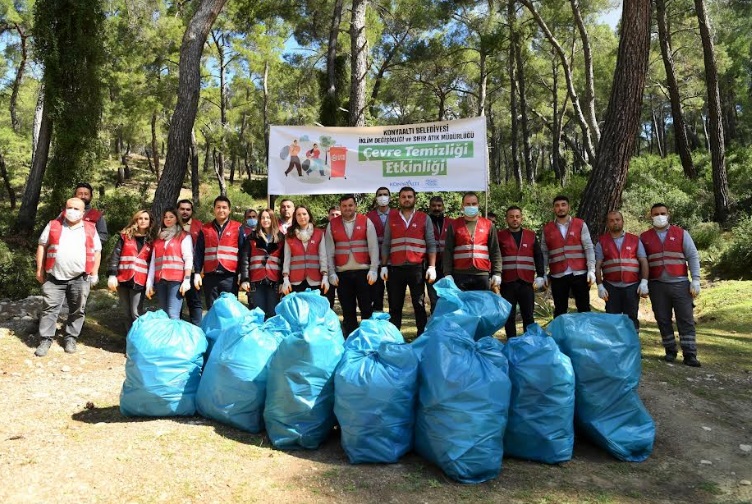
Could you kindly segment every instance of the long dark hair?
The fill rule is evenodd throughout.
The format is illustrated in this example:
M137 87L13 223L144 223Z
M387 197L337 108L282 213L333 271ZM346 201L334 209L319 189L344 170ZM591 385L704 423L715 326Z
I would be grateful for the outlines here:
M261 210L258 214L258 222L254 233L257 237L262 238L264 237L264 232L263 228L261 224L261 216L265 213L267 213L269 217L271 222L270 227L271 234L271 238L270 242L275 243L279 243L280 241L279 222L273 210L268 208Z
M295 238L295 230L300 228L296 218L297 211L300 209L305 209L308 214L309 218L309 224L313 224L313 218L312 214L309 209L309 208L303 205L298 205L295 209L293 215L292 223L289 227L287 231L287 236L291 238Z

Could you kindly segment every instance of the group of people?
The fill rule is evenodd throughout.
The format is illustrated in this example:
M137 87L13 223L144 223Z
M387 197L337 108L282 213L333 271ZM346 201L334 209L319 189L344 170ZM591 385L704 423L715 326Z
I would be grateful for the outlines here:
M571 215L567 196L553 198L554 219L543 226L540 235L523 227L523 209L512 205L506 210L504 230L480 213L478 194L469 191L462 196L462 215L454 219L446 215L442 197L432 197L428 214L415 209L417 192L411 187L400 188L395 209L388 187L377 189L372 211L359 214L354 194L340 196L339 208L331 207L325 228L317 228L309 208L281 199L278 216L273 209L246 210L243 223L232 220L230 200L221 195L213 201L214 220L203 224L193 217L193 203L188 199L163 212L156 227L148 210L137 211L121 233L107 265L108 287L117 292L130 325L143 311L143 298L156 294L159 306L173 319L180 318L184 298L191 322L200 325L203 307L200 290L208 310L222 292L247 292L250 307L260 307L269 319L282 295L311 289L320 290L334 307L335 291L343 313L343 331L346 337L358 327L358 309L362 320L383 309L386 291L391 323L401 329L407 287L410 292L418 336L424 332L428 318L423 299L427 288L432 311L438 302L433 282L448 276L461 290L493 290L509 301L513 308L505 327L507 338L517 336L516 311L519 305L524 330L534 322L534 291L551 288L555 317L568 311L570 294L579 313L590 311L590 289L595 283L609 313L628 314L638 330L639 297L650 297L663 342L666 361L673 362L678 354L672 319L675 314L684 364L698 368L692 301L700 292L699 254L688 232L670 223L667 206L657 202L651 209L652 228L638 236L624 232L623 215L615 211L607 215L607 232L594 245L586 222ZM70 313L65 329L64 350L72 353L84 319L84 309L90 286L96 282L103 241L108 237L102 214L90 208L91 187L82 183L57 219L50 222L40 237L37 258L37 275L46 301L39 329L41 341L36 354L43 357L50 347L60 306L67 299Z

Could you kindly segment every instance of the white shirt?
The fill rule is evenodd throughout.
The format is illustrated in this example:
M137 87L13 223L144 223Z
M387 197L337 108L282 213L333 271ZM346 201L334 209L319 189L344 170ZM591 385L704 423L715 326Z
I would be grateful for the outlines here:
M71 227L66 219L62 225L62 229L56 253L54 266L46 272L59 280L69 280L79 276L85 272L86 254L86 238L84 222L80 221ZM40 236L38 243L46 247L49 239L50 224L49 222ZM94 235L94 252L102 250L101 242L97 232Z

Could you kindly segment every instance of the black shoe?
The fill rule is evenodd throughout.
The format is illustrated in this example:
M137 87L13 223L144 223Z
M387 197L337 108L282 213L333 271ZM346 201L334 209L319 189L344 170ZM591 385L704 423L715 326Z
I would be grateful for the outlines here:
M666 355L665 353L664 359L666 362L671 363L675 362L677 357L677 352L675 351L666 350Z
M71 337L66 337L64 343L64 351L69 354L76 353L76 339Z
M697 360L696 356L692 354L689 354L684 356L683 363L688 366L693 367L701 367L701 363Z
M50 348L52 343L52 339L44 338L39 344L35 351L35 355L38 357L44 357L48 352Z

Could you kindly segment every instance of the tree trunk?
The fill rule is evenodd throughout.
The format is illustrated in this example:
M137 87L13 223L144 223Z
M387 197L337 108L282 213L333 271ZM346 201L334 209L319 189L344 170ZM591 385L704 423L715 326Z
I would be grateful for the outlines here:
M585 118L593 135L596 145L600 140L600 130L596 116L595 93L594 89L593 62L591 47L589 37L582 16L579 3L579 0L570 0L575 22L579 31L583 46L583 62L585 69L585 88L584 98L586 114Z
M592 236L598 236L605 228L605 217L608 212L619 208L631 157L640 125L644 86L647 73L650 42L650 25L651 9L650 0L634 0L623 3L620 40L612 88L601 139L598 148L598 157L583 194L579 214L587 222Z
M16 195L14 190L12 186L7 172L5 160L1 152L0 155L0 176L2 177L4 185L9 196L10 204L10 209L15 211L16 205Z
M515 74L515 55L517 42L516 31L516 23L515 2L511 1L507 4L508 23L510 31L508 63L507 67L510 86L510 98L511 136L510 140L512 173L518 188L520 188L522 183L522 175L518 157L518 123L517 100L517 80Z
M225 181L224 172L224 158L223 153L215 148L213 151L213 156L214 160L213 164L215 173L218 181L221 196L227 196L227 189Z
M230 173L229 180L231 185L234 185L235 172L236 168L237 161L237 157L236 155L232 155L232 157L230 167Z
M263 108L262 112L263 116L264 140L264 149L265 165L268 166L269 158L269 138L270 132L269 117L269 102L268 79L269 65L268 61L265 61L263 81Z
M20 37L21 51L21 59L19 63L13 83L9 106L11 121L11 125L14 132L19 133L20 129L20 122L17 116L17 102L19 90L24 73L27 60L27 40L29 37L19 25L15 23L15 27Z
M655 0L656 14L661 52L666 76L666 80L671 107L675 149L680 158L685 176L691 179L696 179L697 173L692 158L681 103L681 98L676 77L673 58L673 50L671 44L671 34L666 13L665 0Z
M16 224L14 229L17 233L29 236L33 233L37 211L39 203L43 179L48 159L52 133L52 122L45 107L43 107L37 142L29 175L26 184Z
M551 61L552 65L552 119L553 127L551 131L552 135L551 158L552 167L554 171L557 180L563 186L565 182L565 175L561 160L561 143L562 123L563 113L559 113L558 92L558 66L554 56Z
M728 217L730 206L727 172L725 162L725 148L720 97L719 95L718 76L709 17L706 8L704 0L695 0L694 4L698 19L703 48L706 86L708 95L708 102L709 128L708 133L711 153L713 186L715 203L715 221L724 224Z
M338 98L337 87L337 60L338 38L342 16L343 4L343 0L335 0L329 30L327 46L326 64L327 76L327 84L326 93L322 105L322 112L320 115L320 119L325 126L337 126L337 119L340 115L339 109L341 105Z
M168 147L163 174L156 190L152 210L154 215L161 215L163 210L173 205L178 198L185 175L191 142L191 132L196 116L200 92L200 71L203 48L212 25L227 0L201 0L187 28L181 43L179 69L179 79L177 105L171 119L168 134Z
M158 144L156 127L157 117L157 112L153 111L151 119L151 156L153 159L153 168L157 181L161 180L160 179L160 172L159 159Z
M34 161L34 156L36 155L41 126L43 120L44 102L44 87L41 85L37 100L34 116L32 131L32 166Z
M524 66L522 58L519 31L514 34L515 40L515 50L516 74L519 96L520 120L523 148L523 158L525 169L525 176L527 184L533 184L535 180L534 173L534 167L531 157L530 134L527 110L526 89L526 83L524 71Z
M199 163L198 145L196 139L195 132L192 127L191 132L191 144L189 153L190 157L191 175L191 180L192 198L194 206L198 206L200 202L200 186Z
M488 54L482 46L479 53L479 80L478 103L477 114L481 117L485 115L485 110L487 94L487 83L488 79L487 64L487 60Z
M366 92L366 77L368 69L367 61L368 51L365 23L368 0L353 0L350 36L351 40L351 78L349 112L349 127L365 126Z

